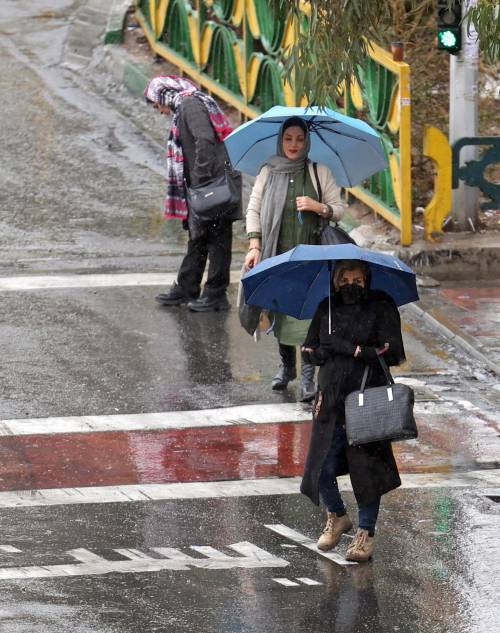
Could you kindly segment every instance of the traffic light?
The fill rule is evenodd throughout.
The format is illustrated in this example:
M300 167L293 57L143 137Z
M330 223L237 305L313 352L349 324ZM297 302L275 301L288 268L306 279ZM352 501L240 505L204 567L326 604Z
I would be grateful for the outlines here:
M456 55L460 52L462 43L462 29L461 25L462 13L462 0L454 0L451 2L448 0L437 0L437 6L438 14L437 18L438 34L437 32L438 46L438 50L444 50Z

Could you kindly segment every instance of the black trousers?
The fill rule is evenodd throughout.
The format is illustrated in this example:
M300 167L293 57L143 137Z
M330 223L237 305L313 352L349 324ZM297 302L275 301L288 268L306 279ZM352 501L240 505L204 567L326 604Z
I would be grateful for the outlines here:
M219 297L224 295L229 284L232 252L232 221L223 220L216 223L204 226L202 234L195 239L189 238L187 252L183 260L178 273L177 283L187 296L194 297L199 297L202 278L205 270L207 257L209 261L207 279L203 292L203 296L210 297Z

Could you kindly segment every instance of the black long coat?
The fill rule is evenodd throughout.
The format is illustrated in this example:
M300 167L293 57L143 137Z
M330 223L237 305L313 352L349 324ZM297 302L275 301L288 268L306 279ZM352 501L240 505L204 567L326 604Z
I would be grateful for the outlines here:
M379 347L389 342L389 350L383 355L388 365L396 365L404 360L404 351L399 314L396 306L385 293L370 290L362 304L344 305L339 301L332 309L332 334L329 334L328 299L321 303L313 319L304 345L317 351L308 359L320 365L318 380L318 393L322 393L323 401L319 415L314 415L311 438L300 491L308 497L319 506L319 479L322 467L331 445L336 424L345 424L345 397L353 391L359 390L366 362L353 357L356 345ZM401 485L397 467L390 442L374 442L367 445L347 447L337 469L336 476L349 473L357 502L361 506L368 505L381 495ZM369 362L370 369L366 387L380 386L386 382L379 362Z

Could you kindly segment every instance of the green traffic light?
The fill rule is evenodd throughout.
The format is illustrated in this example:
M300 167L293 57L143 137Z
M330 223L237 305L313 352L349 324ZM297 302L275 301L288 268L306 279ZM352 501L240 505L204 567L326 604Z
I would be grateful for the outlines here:
M438 33L439 39L442 46L447 49L453 48L457 47L458 39L455 33L449 30L443 30Z
M437 37L438 49L446 51L451 54L455 55L459 53L461 49L461 32L460 27L456 28L442 28L438 29Z

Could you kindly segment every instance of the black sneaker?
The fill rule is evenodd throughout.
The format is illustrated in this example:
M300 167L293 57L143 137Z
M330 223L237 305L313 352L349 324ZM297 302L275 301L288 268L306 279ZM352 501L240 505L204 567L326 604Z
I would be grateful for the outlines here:
M175 282L167 293L161 293L156 296L155 300L162 305L167 306L175 306L185 304L197 298L192 296L187 296L184 292Z
M188 309L195 312L208 312L225 311L229 310L230 306L229 301L225 295L221 297L203 297L199 299L189 301L187 305Z

